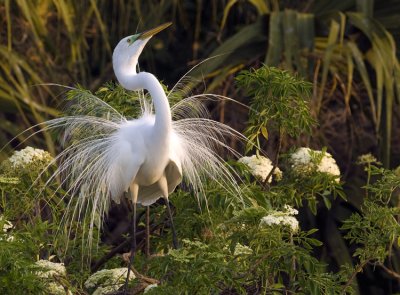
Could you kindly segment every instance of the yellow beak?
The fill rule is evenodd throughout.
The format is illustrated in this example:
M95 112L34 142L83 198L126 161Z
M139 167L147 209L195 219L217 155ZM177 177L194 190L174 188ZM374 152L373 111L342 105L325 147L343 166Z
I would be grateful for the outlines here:
M141 35L137 38L140 39L146 39L153 36L154 35L158 33L173 24L171 23L173 22L168 22L146 31L140 34Z

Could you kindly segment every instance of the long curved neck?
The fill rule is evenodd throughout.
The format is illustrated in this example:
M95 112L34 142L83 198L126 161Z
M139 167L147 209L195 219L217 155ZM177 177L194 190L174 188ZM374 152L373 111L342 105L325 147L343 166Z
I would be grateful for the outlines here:
M129 75L125 75L122 80L118 77L120 84L125 88L129 90L137 90L144 89L148 90L152 98L154 106L155 112L155 120L154 131L157 136L164 137L161 135L167 135L170 131L172 127L171 126L172 121L171 117L170 106L168 100L164 91L161 85L157 79L153 74L146 72L140 72L138 73L133 73Z

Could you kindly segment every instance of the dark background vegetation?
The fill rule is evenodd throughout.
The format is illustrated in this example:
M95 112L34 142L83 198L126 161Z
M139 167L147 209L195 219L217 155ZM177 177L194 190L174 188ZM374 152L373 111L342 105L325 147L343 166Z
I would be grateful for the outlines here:
M223 94L247 104L249 99L235 87L234 77L240 70L260 66L264 63L298 73L313 84L312 111L319 124L309 137L283 139L283 152L295 145L307 145L314 148L327 147L337 161L343 174L348 202L337 200L331 210L323 210L316 216L304 213L301 220L305 227L316 227L320 229L318 238L325 244L317 255L329 263L333 269L351 259L352 252L338 231L341 221L360 208L362 197L357 188L362 181L362 171L355 163L358 156L370 152L389 168L396 168L400 163L400 113L399 109L400 87L399 45L400 39L400 1L347 0L283 1L274 0L232 1L201 0L183 1L109 1L103 0L81 1L55 0L0 0L0 146L4 145L16 135L15 140L1 151L0 159L7 157L15 146L39 129L33 128L29 133L19 134L22 130L61 114L59 106L63 100L63 89L45 84L80 85L94 91L106 81L114 80L111 62L112 49L122 37L154 27L164 22L173 21L173 26L152 39L141 56L140 65L142 69L153 73L170 88L192 67L207 58L213 57L189 73L200 81L192 90ZM367 267L363 273L358 275L360 291L364 294L389 294L395 290L399 291L398 282L386 274ZM247 117L247 110L234 104L221 102L210 106L213 116L240 131L244 130ZM25 144L44 148L56 154L58 148L50 134L32 136ZM271 134L262 146L270 157L274 158L276 150L276 135ZM399 262L393 261L394 269L400 270Z

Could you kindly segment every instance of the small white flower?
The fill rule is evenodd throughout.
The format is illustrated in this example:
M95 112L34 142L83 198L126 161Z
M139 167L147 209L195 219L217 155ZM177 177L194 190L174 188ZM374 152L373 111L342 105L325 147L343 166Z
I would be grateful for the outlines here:
M303 147L296 150L291 156L292 167L296 172L300 174L309 172L315 169L320 172L329 174L335 176L337 176L336 181L339 182L340 180L340 170L335 160L330 153L326 152L312 150L312 149ZM318 156L322 156L321 160L317 163L314 163L312 155Z
M238 160L239 163L242 163L248 166L251 172L254 176L262 181L264 181L269 174L273 168L273 166L271 160L265 157L261 156L254 155L250 157L243 157ZM282 179L282 171L277 167L276 167L273 173L274 179L278 181ZM272 177L270 177L268 182L270 183L272 181Z
M270 226L277 225L282 225L287 226L292 230L290 231L294 233L298 232L299 228L299 223L297 219L292 215L298 215L298 211L290 206L286 205L284 206L285 210L286 211L275 211L269 212L271 213L266 216L262 217L261 221L260 222L260 227Z
M147 286L144 290L144 294L148 292L150 290L154 288L157 288L158 286L158 284L151 284Z
M253 251L250 247L243 245L239 243L237 243L234 250L234 256L245 255L249 255L253 253Z
M11 164L14 168L21 167L25 167L29 164L35 161L43 161L50 162L52 159L51 155L47 152L43 150L33 148L29 146L19 151L15 151L11 157L10 156L9 160Z
M107 294L111 292L117 291L124 283L127 275L127 268L116 268L114 269L104 269L97 272L93 274L86 280L84 284L85 288L90 289L95 289L92 295L98 295ZM135 275L132 273L130 273L130 280L135 279Z

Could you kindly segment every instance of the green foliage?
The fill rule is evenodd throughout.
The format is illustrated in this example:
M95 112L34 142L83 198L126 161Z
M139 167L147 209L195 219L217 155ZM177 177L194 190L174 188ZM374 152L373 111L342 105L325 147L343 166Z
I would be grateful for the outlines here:
M298 77L293 75L286 71L271 67L264 66L256 70L243 71L237 76L236 80L239 87L245 91L245 93L251 97L249 121L246 133L251 141L255 141L258 148L260 147L260 142L258 137L262 135L266 139L268 139L268 128L279 131L280 135L288 134L294 138L305 132L309 133L312 127L315 123L314 119L310 115L308 98L310 98L312 85ZM252 146L248 146L248 151Z
M256 200L251 198L254 191L249 189L247 198L253 201L252 207L246 207L230 202L229 198L221 192L214 191L208 198L208 212L204 205L196 211L196 201L189 196L178 191L172 197L177 214L175 218L179 237L183 237L183 247L177 250L168 250L163 254L155 256L144 262L149 269L148 274L167 282L156 288L153 293L174 294L179 287L181 294L201 294L220 293L228 290L242 294L247 294L257 289L268 293L273 292L293 292L297 294L340 294L341 284L344 280L340 275L326 272L325 266L312 256L312 252L315 247L321 246L320 242L312 237L316 230L304 231L293 234L289 228L284 226L275 226L263 227L259 224L261 218L271 213L273 209L268 205L257 205ZM152 246L156 249L164 249L171 242L164 239L152 239Z
M179 287L181 294L208 294L217 292L232 287L238 287L238 291L243 291L240 285L245 281L235 276L240 263L232 259L228 249L220 250L225 245L206 244L199 241L183 240L183 248L176 250L170 250L166 256L152 260L150 272L157 277L161 274L165 274L169 281L168 285L158 287L157 292L162 292L165 294L174 294Z
M358 261L358 266L362 266L368 263L372 263L382 265L388 260L392 260L395 249L399 246L400 236L400 227L399 223L400 213L400 208L390 204L397 204L399 197L400 178L394 170L388 170L377 166L370 162L363 161L362 164L366 164L365 169L368 175L367 184L365 187L366 193L365 200L360 213L353 213L350 218L344 221L342 228L346 233L345 237L352 244L358 245L353 255L357 257Z
M354 253L354 256L358 256L359 261L375 261L383 264L385 260L390 254L391 249L394 245L398 246L398 240L400 232L400 227L397 221L397 218L400 214L400 208L391 208L373 203L375 202L366 201L363 206L362 211L362 215L358 213L354 213L349 219L344 221L342 228L344 230L349 230L345 237L350 243L360 245Z
M36 274L39 269L34 263L35 261L35 252L32 250L36 248L35 242L28 233L24 234L12 234L13 240L7 240L10 236L0 231L0 294L8 294L12 291L13 294L46 294L46 288L43 282Z
M313 214L317 214L318 204L322 200L326 207L330 208L333 200L338 196L345 199L345 195L342 188L342 185L335 180L336 177L322 173L317 172L311 176L305 177L289 172L279 185L272 187L268 195L272 203L278 205L287 204L291 204L295 206L302 206L303 204L307 204Z

